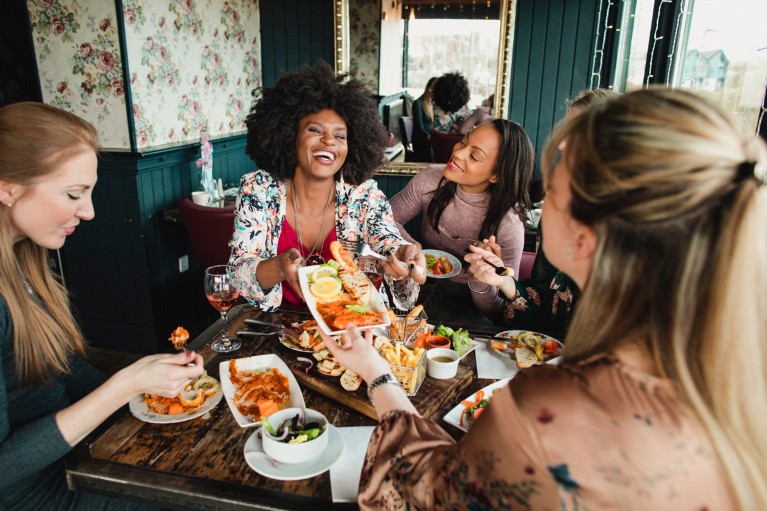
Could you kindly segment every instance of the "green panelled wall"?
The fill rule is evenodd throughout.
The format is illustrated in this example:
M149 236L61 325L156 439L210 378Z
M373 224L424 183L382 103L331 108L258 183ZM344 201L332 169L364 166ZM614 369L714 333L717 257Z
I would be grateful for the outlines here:
M260 4L260 14L263 82L264 86L270 86L274 84L282 72L291 71L303 63L315 64L322 59L332 66L334 61L333 30L333 0L262 0Z
M540 158L547 139L556 123L566 115L566 100L589 86L598 2L593 0L518 0L511 72L511 88L508 118L522 125L530 137ZM536 168L536 182L541 180L540 168Z
M194 164L200 153L199 144L144 153L107 153L100 156L98 182L93 195L96 218L83 223L62 249L62 271L87 338L93 345L142 352L167 351L166 338L177 325L184 325L194 336L208 326L217 315L207 302L202 291L202 269L193 260L183 224L166 220L163 211L174 208L179 199L200 188L199 171ZM241 135L213 141L214 153L213 174L224 182L237 184L241 175L254 169L255 165L244 153L245 137ZM190 255L190 270L180 273L178 259L184 255Z

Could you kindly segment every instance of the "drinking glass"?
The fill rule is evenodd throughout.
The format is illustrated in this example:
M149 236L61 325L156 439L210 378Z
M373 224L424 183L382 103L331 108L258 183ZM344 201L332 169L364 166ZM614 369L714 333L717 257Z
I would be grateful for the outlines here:
M383 278L378 261L374 258L370 257L357 257L356 262L359 269L364 272L376 290L380 291Z
M219 311L223 322L223 332L221 338L214 341L211 345L211 350L222 353L234 351L240 348L241 344L238 340L229 338L227 334L227 313L234 305L239 297L239 290L235 284L234 273L234 267L226 265L217 265L205 269L204 287L205 293L210 304Z

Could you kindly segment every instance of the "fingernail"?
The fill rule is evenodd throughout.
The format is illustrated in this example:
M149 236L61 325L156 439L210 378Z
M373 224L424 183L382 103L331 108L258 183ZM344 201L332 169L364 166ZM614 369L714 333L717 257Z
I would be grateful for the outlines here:
M486 243L488 242L488 239L484 239L483 242Z

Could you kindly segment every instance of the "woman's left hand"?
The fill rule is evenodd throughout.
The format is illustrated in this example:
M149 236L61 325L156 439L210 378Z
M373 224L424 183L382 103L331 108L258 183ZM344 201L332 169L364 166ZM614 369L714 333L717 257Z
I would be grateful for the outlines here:
M413 245L408 244L400 246L397 251L390 254L386 261L380 261L385 272L391 276L396 281L408 277L420 285L424 283L426 279L426 264L425 257L421 251L421 247L417 244ZM406 266L401 263L404 262Z

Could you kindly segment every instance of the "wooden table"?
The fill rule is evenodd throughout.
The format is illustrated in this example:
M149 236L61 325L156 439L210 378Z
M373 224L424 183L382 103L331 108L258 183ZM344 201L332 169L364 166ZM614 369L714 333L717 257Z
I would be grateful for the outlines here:
M357 509L356 504L336 504L332 502L329 472L305 480L285 482L269 479L258 474L246 464L243 453L244 444L254 428L239 428L224 399L207 416L176 424L149 424L136 419L125 409L91 435L75 449L67 468L68 483L72 489L140 499L171 509L232 510L296 510ZM297 354L280 345L273 335L259 339L243 339L243 348L231 354L218 354L209 349L209 341L221 333L222 324L219 320L192 342L191 346L203 356L208 373L218 378L218 364L225 360L259 354L276 353L285 361ZM376 421L302 385L306 406L321 411L335 427L376 425ZM462 433L440 419L446 413L468 394L493 381L476 379L474 355L470 354L461 362L473 372L469 384L449 397L433 415L456 439ZM263 313L248 306L239 306L233 309L227 331L231 335L246 328L244 318L289 321L297 319L296 312ZM494 332L476 330L471 333L486 334Z

